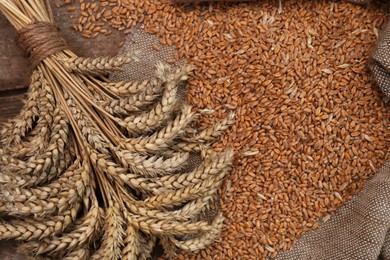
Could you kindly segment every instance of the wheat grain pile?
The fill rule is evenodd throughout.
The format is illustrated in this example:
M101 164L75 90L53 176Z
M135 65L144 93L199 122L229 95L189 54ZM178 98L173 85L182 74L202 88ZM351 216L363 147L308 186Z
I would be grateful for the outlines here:
M278 1L266 0L248 4L211 4L197 5L192 8L170 5L167 0L75 1L64 1L70 11L80 12L79 21L73 26L85 37L97 37L117 28L127 34L136 24L141 23L146 31L160 37L160 43L175 46L178 51L177 59L182 58L195 67L190 75L188 96L193 106L211 113L200 118L199 125L207 126L224 117L232 110L237 114L237 120L231 130L214 147L217 151L233 147L238 155L233 164L233 171L220 193L222 197L220 204L222 212L227 218L220 240L195 254L180 253L176 259L263 259L269 256L275 256L279 250L291 248L299 237L309 230L317 227L321 221L326 221L331 213L360 190L366 181L387 158L390 138L388 128L389 111L371 77L366 65L370 50L377 40L380 28L386 19L385 6L375 2L365 6L358 6L342 1L317 0L313 1L294 0Z

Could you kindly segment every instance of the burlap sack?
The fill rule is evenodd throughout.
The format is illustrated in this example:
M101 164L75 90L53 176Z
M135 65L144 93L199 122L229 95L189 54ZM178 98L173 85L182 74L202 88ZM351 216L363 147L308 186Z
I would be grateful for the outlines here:
M381 168L374 178L367 182L365 188L356 196L350 201L338 210L331 218L317 229L310 232L303 236L291 250L280 253L276 259L279 260L301 260L318 259L337 260L341 259L346 260L365 260L390 259L390 159Z
M381 90L385 93L388 98L390 98L390 19L381 34L381 37L377 45L374 50L370 64L370 67L373 74L377 83Z

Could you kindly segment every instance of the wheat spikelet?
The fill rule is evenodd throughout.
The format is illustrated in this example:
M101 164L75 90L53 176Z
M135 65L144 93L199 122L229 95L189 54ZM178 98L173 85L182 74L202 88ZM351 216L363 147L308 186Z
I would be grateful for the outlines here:
M18 116L9 123L4 126L1 132L2 138L1 142L7 147L13 143L19 143L26 134L28 130L30 130L34 121L34 118L38 116L39 89L42 85L40 79L40 74L35 70L31 77L31 82L28 94L28 98L26 101L24 106Z
M177 251L178 251L176 246L171 240L172 236L161 236L160 239L160 245L163 247L164 251L164 255L169 258L167 259L172 259L177 255Z
M155 182L163 187L170 188L174 189L174 188L178 189L183 188L200 183L207 178L214 175L219 173L227 166L228 166L231 161L233 156L231 152L223 153L221 155L213 154L193 171L189 173L179 174L167 176L164 176L160 178L155 180Z
M201 213L207 207L209 202L211 198L211 196L206 196L193 200L187 203L180 209L174 212L177 212L175 213L181 216L185 216L189 219L193 219Z
M103 237L103 241L99 249L92 255L91 259L94 260L101 259L105 259L110 260L119 259L121 255L121 248L123 245L123 240L125 233L123 227L125 222L121 212L120 211L118 203L111 203L110 207L106 210L105 221L104 233Z
M149 86L153 85L154 86L161 86L159 85L163 84L156 79L152 79L150 80L146 80L139 82L138 81L134 82L128 82L124 81L118 82L100 82L98 83L102 89L104 89L118 96L125 97L139 93L146 90Z
M125 231L124 246L122 250L122 259L127 260L138 260L141 253L140 249L141 245L140 239L141 240L140 236L138 232L133 226L128 224L126 229Z
M195 143L204 143L213 142L223 133L234 123L234 119L235 115L234 113L230 113L227 117L213 126L209 128L207 128L194 136L189 138L183 138L186 142Z
M87 73L97 74L102 73L106 73L112 71L119 70L122 65L129 62L129 61L134 60L133 55L126 54L124 55L119 55L115 57L102 57L94 58L74 57L66 59L63 63L64 67L70 72Z
M147 234L156 235L182 235L203 232L209 232L214 228L204 221L201 221L193 223L189 222L177 222L169 220L160 220L147 217L135 216L130 216L131 224L142 231Z
M81 133L83 136L93 148L107 154L108 141L107 140L96 128L90 120L78 109L77 108L75 104L73 99L67 94L65 92L64 96L66 100L70 110L74 116L75 120L77 120L78 127L80 128Z
M141 175L147 177L153 177L167 175L171 174L184 168L187 161L189 157L189 153L173 153L170 157L166 159L162 156L142 156L135 153L130 152L126 150L122 151L116 149L115 154L119 159L123 167L130 169L132 173Z
M88 247L83 247L81 248L80 248L70 252L70 253L66 255L61 259L66 260L85 260L90 259L90 251Z
M170 237L172 243L177 247L184 250L196 252L200 250L205 248L206 246L210 244L218 237L223 224L224 217L220 214L213 220L212 227L213 225L214 229L198 237L182 241L180 241L174 238L175 237Z
M126 116L130 116L130 112L136 112L144 110L147 107L152 104L153 101L159 97L162 90L161 83L159 84L154 81L144 81L140 83L136 82L127 84L121 82L119 86L113 86L106 84L101 86L103 91L108 91L110 94L122 97L124 96L124 98L117 98L105 100L97 100L97 104L101 105L108 112L112 114L122 115ZM119 88L125 88L123 89L118 89Z

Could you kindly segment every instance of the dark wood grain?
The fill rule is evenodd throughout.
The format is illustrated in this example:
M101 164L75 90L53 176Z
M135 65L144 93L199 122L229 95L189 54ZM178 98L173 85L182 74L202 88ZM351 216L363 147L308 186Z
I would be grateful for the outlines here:
M1 123L5 122L9 119L12 118L18 114L23 105L23 99L24 101L26 95L24 94L18 94L14 95L0 96L0 121Z

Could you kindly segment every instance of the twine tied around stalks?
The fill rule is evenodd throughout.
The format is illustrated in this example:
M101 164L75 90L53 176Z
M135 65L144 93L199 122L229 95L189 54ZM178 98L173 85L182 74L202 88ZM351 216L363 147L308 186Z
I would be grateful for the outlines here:
M35 68L42 61L46 58L54 54L63 50L67 49L68 47L58 27L51 23L47 22L35 22L25 27L18 31L17 44L24 50L25 54L30 60L32 67Z

